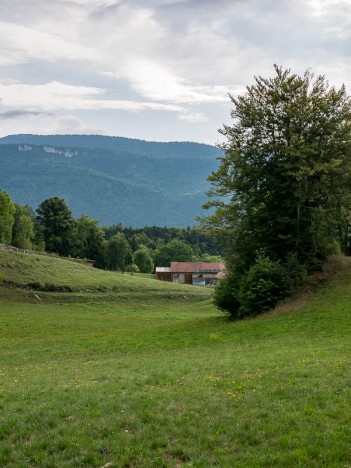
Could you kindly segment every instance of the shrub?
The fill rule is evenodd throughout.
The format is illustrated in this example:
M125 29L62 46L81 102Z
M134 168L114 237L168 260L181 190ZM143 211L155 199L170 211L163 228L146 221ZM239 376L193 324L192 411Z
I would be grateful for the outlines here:
M238 311L240 307L240 303L238 298L239 294L239 285L238 276L232 273L221 280L219 284L216 288L214 294L214 303L217 308L230 315L234 318L238 316Z
M134 263L131 264L126 267L126 271L132 273L138 273L140 271L138 265L137 265Z
M219 309L228 313L231 317L235 319L262 313L274 307L278 302L291 294L298 281L300 275L295 268L291 260L290 265L291 272L286 266L270 259L262 253L257 255L255 263L244 273L233 271L224 279L221 282L215 291L214 298L214 303Z
M242 277L240 283L239 297L240 305L239 312L240 316L256 315L271 309L281 300L291 294L292 290L292 285L287 270L280 263L271 260L266 256L259 254L255 262L246 273Z

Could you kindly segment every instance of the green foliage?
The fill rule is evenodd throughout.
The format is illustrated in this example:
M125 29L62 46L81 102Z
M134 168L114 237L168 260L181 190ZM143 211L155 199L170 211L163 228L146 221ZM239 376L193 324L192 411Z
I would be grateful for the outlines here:
M193 260L194 253L190 245L183 241L176 239L172 241L156 250L154 257L155 266L169 266L172 261L184 262Z
M256 250L264 248L270 258L283 260L288 253L295 253L300 263L307 263L325 258L326 248L344 229L340 213L345 209L350 213L351 163L351 106L344 85L338 90L330 87L323 76L315 78L308 70L302 77L275 66L275 77L267 79L258 76L255 84L247 88L246 94L231 98L234 106L232 116L235 121L232 127L226 126L220 131L228 140L223 146L225 150L219 170L211 174L212 195L222 197L206 205L217 207L216 213L208 220L211 225L222 226L227 233L227 240L231 253L237 255L246 269L252 264Z
M35 236L34 225L33 213L30 207L26 206L22 206L17 203L15 203L16 210L14 214L14 222L12 230L12 245L21 248L28 249L32 249L32 242Z
M220 160L220 168L209 176L212 186L209 195L218 199L209 201L206 206L216 208L215 213L207 218L205 224L221 230L221 236L227 250L229 268L244 276L241 288L248 287L248 292L242 292L240 302L247 304L242 311L253 309L256 299L258 309L264 309L279 296L280 284L272 285L277 280L260 277L260 284L253 285L258 266L255 256L257 252L263 249L270 260L283 265L288 257L295 257L297 272L290 272L297 277L305 266L310 272L320 267L333 245L348 246L349 236L351 196L351 101L343 85L339 90L329 86L324 76L315 77L309 70L302 77L275 65L275 76L271 78L256 77L254 85L248 87L244 95L231 98L233 105L232 116L235 124L225 127L220 131L228 141L222 146L226 153ZM266 299L260 304L260 296Z
M126 271L130 272L131 273L139 273L140 271L138 265L134 263L131 264L126 267Z
M127 228L120 224L103 228L99 226L99 220L90 219L87 215L83 215L78 219L74 219L64 200L57 197L53 197L41 203L38 208L36 218L31 207L15 204L14 222L12 230L12 244L20 248L57 253L61 255L95 260L95 267L123 270L127 264L137 263L138 270L144 273L151 273L154 268L152 259L155 248L160 247L163 254L167 254L168 261L175 259L191 260L194 256L194 251L185 239L189 239L200 258L211 258L205 256L210 253L217 252L213 239L200 228L171 228L163 227ZM136 256L133 260L133 251Z
M286 269L278 262L273 261L259 253L255 262L245 274L241 276L239 294L240 307L238 311L238 316L243 316L256 315L271 309L281 300L291 294L291 282Z
M233 272L229 272L229 274L223 278L215 289L214 294L214 303L216 307L233 318L238 318L239 316L238 311L240 307L239 293L240 287L239 276Z
M47 252L54 252L65 256L69 255L72 242L72 237L73 219L69 210L64 200L57 197L52 197L42 202L36 210L38 221L42 227Z
M149 251L144 248L136 251L133 255L134 261L138 268L141 273L152 273L154 269L154 265L150 254Z
M216 157L222 153L219 149L211 146L185 142L163 143L140 142L130 139L89 136L44 136L20 135L0 140L0 185L16 201L36 208L41 201L56 195L64 198L69 205L74 217L78 218L83 213L94 219L100 219L104 225L121 222L125 225L141 227L145 225L178 226L193 226L196 216L203 214L201 206L206 200L205 192L209 187L206 178L207 174L218 167Z
M107 248L107 262L108 268L114 270L125 271L126 266L127 262L127 257L130 253L130 249L129 244L124 234L120 233L114 236L108 241Z
M11 135L0 138L0 144L5 145L13 144L20 145L28 145L43 146L48 145L63 148L67 148L68 153L80 148L91 149L93 150L98 148L104 150L103 154L108 154L107 150L114 151L126 152L130 154L136 154L155 157L159 159L169 159L170 157L180 159L188 158L190 154L199 161L201 158L212 159L217 157L219 153L218 149L210 145L193 142L162 142L148 141L116 136L88 135L44 135L20 134L18 135Z
M201 258L205 255L216 256L218 257L221 253L216 237L213 233L199 227L199 226L183 228L179 227L153 226L146 226L142 228L130 227L126 227L121 224L104 227L105 235L107 239L120 232L124 233L133 251L133 252L144 247L154 250L177 239L191 245L195 255Z
M232 269L227 277L222 280L215 291L214 298L214 302L217 307L230 315L234 319L258 314L269 310L273 307L280 301L291 294L293 288L298 282L300 277L297 273L296 267L291 262L286 266L277 261L272 261L263 253L259 253L254 264L245 272L239 272Z
M90 219L87 215L82 215L79 219L74 222L72 237L73 237L73 247L70 251L71 255L77 257L91 259L99 261L103 255L104 232L101 227L98 226L99 221Z
M15 206L10 197L6 192L0 190L0 243L10 244L12 239L12 229L14 222Z

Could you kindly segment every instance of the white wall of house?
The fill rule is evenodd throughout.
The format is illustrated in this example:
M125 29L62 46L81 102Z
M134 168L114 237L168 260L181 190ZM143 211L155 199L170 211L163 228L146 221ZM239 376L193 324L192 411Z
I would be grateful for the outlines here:
M184 284L185 280L185 278L183 273L173 273L173 282L176 283L180 284Z

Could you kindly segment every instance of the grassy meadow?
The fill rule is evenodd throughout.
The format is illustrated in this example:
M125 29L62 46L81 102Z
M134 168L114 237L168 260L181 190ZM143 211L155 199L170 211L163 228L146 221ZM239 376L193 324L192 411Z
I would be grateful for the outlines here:
M72 262L48 257L0 251L0 270L7 286L0 286L0 466L9 467L261 467L269 466L296 467L351 467L351 431L350 416L351 394L351 262L347 259L333 259L323 284L280 306L270 314L238 322L229 322L211 304L212 289L163 283L153 279L94 270Z

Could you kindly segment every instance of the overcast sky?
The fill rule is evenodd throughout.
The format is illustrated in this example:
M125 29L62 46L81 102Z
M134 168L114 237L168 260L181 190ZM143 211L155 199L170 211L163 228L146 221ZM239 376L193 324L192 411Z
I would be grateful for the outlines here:
M331 84L339 86L344 82L350 93L351 65L351 0L64 0L0 0L0 136L17 133L88 133L114 135L158 141L195 141L213 144L220 141L219 128L230 122L230 101L227 93L243 93L247 85L252 84L255 75L272 76L274 62L300 74L310 67L315 74L325 74Z

